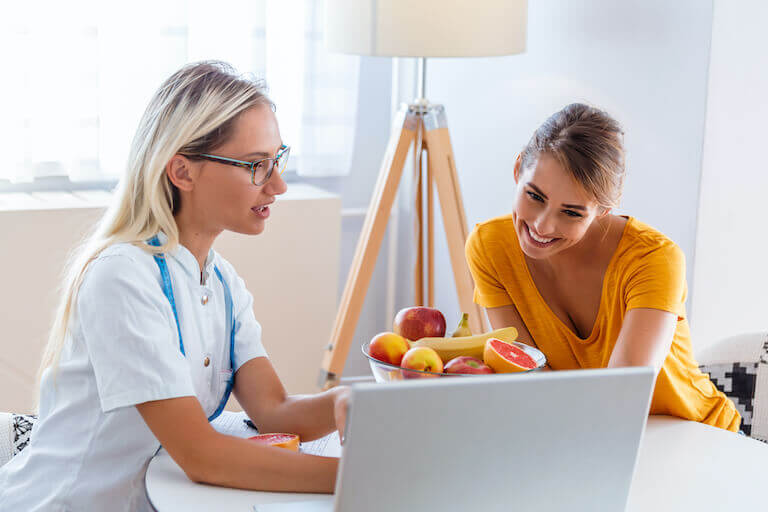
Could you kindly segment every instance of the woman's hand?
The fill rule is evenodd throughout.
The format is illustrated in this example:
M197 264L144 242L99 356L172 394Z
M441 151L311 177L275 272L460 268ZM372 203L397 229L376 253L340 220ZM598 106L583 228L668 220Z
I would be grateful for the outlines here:
M340 441L344 442L344 431L346 424L346 420L348 409L348 403L351 392L349 386L337 386L334 390L334 416L337 429L339 433Z

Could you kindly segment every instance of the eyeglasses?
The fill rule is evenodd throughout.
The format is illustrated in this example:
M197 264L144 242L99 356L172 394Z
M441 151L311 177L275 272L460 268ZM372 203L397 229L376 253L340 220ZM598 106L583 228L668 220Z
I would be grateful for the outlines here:
M267 183L276 169L281 176L286 169L290 151L290 147L282 144L274 158L267 158L251 162L244 161L208 154L204 154L190 155L207 160L231 165L244 168L250 170L251 174L251 181L253 185L260 186Z

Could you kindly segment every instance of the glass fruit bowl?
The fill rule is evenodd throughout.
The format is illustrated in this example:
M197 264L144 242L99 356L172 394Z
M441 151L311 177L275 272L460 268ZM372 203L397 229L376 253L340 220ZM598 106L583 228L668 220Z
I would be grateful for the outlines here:
M441 373L408 369L380 361L369 355L368 351L369 343L362 344L362 351L369 363L376 382L387 382L407 379L424 378L453 377L471 377L479 375L490 375L487 374ZM519 342L514 341L510 343L519 348L531 356L536 363L536 367L530 370L525 370L517 373L525 373L539 370L546 365L547 360L544 354L536 348L530 346Z

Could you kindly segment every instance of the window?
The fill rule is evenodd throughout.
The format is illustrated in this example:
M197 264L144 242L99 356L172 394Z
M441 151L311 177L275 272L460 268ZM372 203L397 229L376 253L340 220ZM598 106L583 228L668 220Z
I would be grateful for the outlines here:
M322 42L322 2L307 0L223 0L215 2L196 0L137 0L122 3L87 0L19 2L5 6L0 25L0 46L5 67L0 85L0 156L0 181L21 183L52 176L66 177L72 181L110 181L122 174L134 131L150 97L163 80L187 62L208 59L226 60L240 71L266 79L271 98L275 101L283 138L292 148L292 165L300 175L315 176L345 175L349 171L358 93L358 57L328 54Z

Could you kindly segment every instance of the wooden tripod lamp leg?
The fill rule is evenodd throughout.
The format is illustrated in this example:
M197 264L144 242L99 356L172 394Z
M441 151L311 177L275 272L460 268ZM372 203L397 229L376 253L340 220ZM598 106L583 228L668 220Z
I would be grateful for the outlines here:
M329 344L323 359L319 380L320 387L326 389L337 385L343 370L382 242L393 203L395 199L409 147L416 133L415 116L404 107L397 115L380 171L378 181L372 197L340 304Z
M424 242L423 193L424 189L422 163L422 152L423 148L421 120L417 118L417 131L413 147L414 197L414 237L416 249L416 254L414 264L414 305L421 305L425 304L424 297Z
M424 137L427 149L428 161L432 177L435 183L441 208L458 298L462 312L469 313L469 325L473 333L486 332L485 323L481 308L473 300L474 283L465 259L464 247L469 234L455 164L447 123L443 107L434 104L424 118Z
M435 285L434 256L434 186L433 167L427 164L425 180L426 184L426 241L427 248L426 255L427 289L427 305L432 308L435 307ZM430 158L427 151L427 159Z

